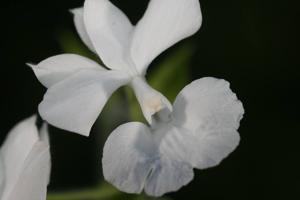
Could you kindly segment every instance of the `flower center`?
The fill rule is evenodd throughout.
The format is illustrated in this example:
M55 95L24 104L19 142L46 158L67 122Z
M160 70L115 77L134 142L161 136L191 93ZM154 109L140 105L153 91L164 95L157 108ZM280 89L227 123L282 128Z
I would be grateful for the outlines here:
M138 76L133 79L131 83L141 107L143 113L146 119L149 123L150 124L152 124L154 118L154 120L161 118L166 119L168 114L170 114L172 110L172 107L169 101L161 94L157 91L152 88L148 85L143 77Z

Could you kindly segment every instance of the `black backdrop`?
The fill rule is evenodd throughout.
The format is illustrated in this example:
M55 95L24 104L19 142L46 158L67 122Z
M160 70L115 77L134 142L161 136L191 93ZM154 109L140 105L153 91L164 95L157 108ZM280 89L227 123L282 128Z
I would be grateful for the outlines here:
M246 111L245 117L241 124L240 131L242 140L238 149L218 167L203 171L196 171L197 175L193 182L176 193L171 195L175 200L194 196L200 199L300 199L299 146L299 79L299 5L298 1L258 0L201 0L204 21L201 31L188 40L197 45L197 52L193 59L193 66L190 70L192 75L191 80L205 76L213 76L226 79L231 82L232 87L244 104ZM23 64L29 61L37 62L51 56L62 52L57 40L57 36L62 29L69 29L75 31L68 9L82 5L83 0L10 0L1 2L1 46L0 89L1 93L0 104L1 119L0 123L1 141L12 126L18 121L36 112L37 106L42 97L45 90L38 82L29 68ZM52 181L50 189L61 189L93 185L101 174L101 149L96 144L95 135L102 134L94 130L89 139L52 128L51 133L53 148L53 166ZM131 20L135 22L140 18L146 7L148 0L113 0L115 4L128 14Z

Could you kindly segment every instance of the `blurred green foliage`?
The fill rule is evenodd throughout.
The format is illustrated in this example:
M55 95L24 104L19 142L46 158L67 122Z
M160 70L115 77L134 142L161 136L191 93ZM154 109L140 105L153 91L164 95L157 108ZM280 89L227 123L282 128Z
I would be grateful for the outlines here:
M148 197L144 195L135 195L125 194L119 191L112 186L111 186L107 184L102 184L92 189L83 190L81 191L65 192L49 194L47 198L47 200L155 200L171 200L167 198L156 198Z
M148 81L151 86L155 89L159 91L164 95L172 102L173 102L178 94L184 86L188 84L190 79L189 76L189 70L190 66L191 58L194 53L194 47L190 44L183 44L177 48L160 63L156 67L149 75Z
M62 192L58 193L53 193L48 195L47 200L94 200L107 199L107 200L114 199L118 199L114 197L116 197L120 195L120 194L117 190L113 188L108 185L99 185L99 186L92 189L90 189L79 191Z
M76 54L86 57L87 57L99 63L103 66L105 66L104 65L98 56L97 56L86 47L77 35L77 34L69 30L64 29L57 34L57 39L62 51L65 53L69 53Z

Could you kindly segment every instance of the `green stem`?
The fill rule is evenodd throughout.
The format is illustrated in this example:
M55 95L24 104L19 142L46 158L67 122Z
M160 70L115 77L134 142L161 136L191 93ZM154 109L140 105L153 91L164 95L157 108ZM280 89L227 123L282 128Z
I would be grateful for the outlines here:
M107 186L102 186L92 189L88 189L79 191L51 193L47 195L47 200L101 200L103 199L104 200L120 195L121 193L115 189L111 187Z

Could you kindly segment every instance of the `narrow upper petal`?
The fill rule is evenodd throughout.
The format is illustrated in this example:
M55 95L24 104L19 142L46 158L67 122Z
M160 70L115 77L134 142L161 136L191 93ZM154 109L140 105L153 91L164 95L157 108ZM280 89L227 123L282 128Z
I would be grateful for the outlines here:
M88 136L91 128L111 94L122 85L126 84L128 80L128 76L124 73L113 71L83 70L48 89L47 93L45 95L43 100L39 106L39 111L42 118L52 125L62 129Z
M102 158L103 173L106 180L114 185L122 191L130 193L141 193L144 187L146 179L149 174L152 167L153 162L156 158L157 154L154 142L150 131L148 127L141 123L129 123L122 125L115 130L110 135L104 146L103 159Z
M111 69L126 70L126 71L133 70L128 61L128 51L130 38L133 27L131 23L127 17L116 7L108 0L86 0L84 6L84 19L86 28L92 42L97 52L101 58L104 63Z
M84 23L83 7L79 7L81 8L72 9L71 12L73 13L74 17L74 21L75 27L80 37L85 44L92 52L96 53L96 51L88 34Z
M139 72L143 75L146 71L148 66L154 58L158 56L162 52L179 41L195 33L200 28L202 21L202 19L199 0L151 0L144 16L139 22L134 30L131 47L131 56Z
M41 62L37 65L30 65L38 79L44 86L48 88L72 75L81 70L91 69L100 70L105 70L105 69L95 62L87 58L78 55L72 54L61 54L63 55L59 55L51 57Z
M237 129L244 113L243 105L237 98L235 94L229 89L229 83L223 80L212 78L202 78L190 84L183 89L175 100L173 118L174 116L174 124L187 130L194 134L194 145L189 146L194 149L190 161L194 167L201 168L201 169L217 165L223 159L236 148L239 143L240 138Z
M49 144L40 138L38 132L35 122L36 117L35 116L21 122L10 132L1 149L1 153L3 156L5 175L5 186L2 198L2 200L14 200L18 199L27 200L45 200L50 171L50 157Z

